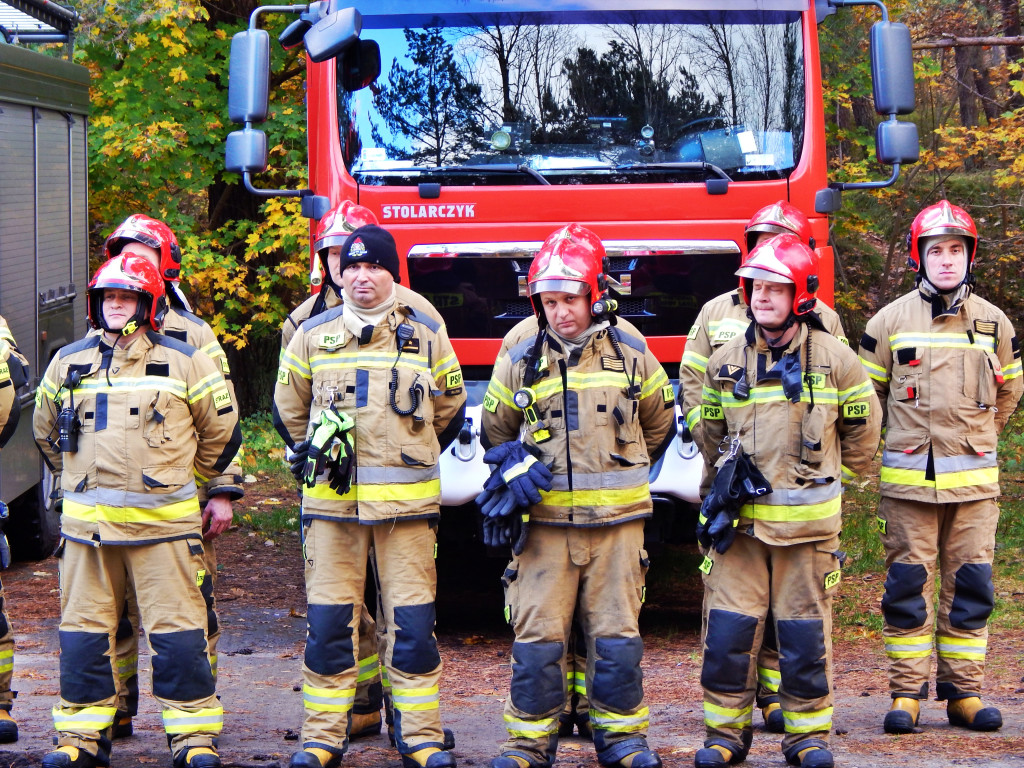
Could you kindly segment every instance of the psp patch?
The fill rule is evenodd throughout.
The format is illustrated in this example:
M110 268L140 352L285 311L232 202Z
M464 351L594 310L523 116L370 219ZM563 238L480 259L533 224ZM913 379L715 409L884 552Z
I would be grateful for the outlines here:
M705 556L699 567L700 572L706 575L709 575L714 565L713 561L710 556Z
M488 411L492 413L496 412L499 400L490 393L485 393L483 400L483 407Z
M201 588L206 577L206 572L203 568L196 571L196 585Z
M838 585L841 580L841 569L837 569L837 570L827 573L824 578L824 588L826 591Z
M701 413L702 419L711 420L721 420L724 418L722 408L723 407L715 405L703 404L701 408Z
M663 400L666 404L670 403L674 403L675 397L675 393L673 388L671 384L662 387L662 392Z
M687 338L692 338L696 336L700 329L700 325L695 323L689 330L687 334Z
M843 405L843 418L847 420L854 419L866 419L870 414L870 403L865 401L857 401L853 402L849 402Z
M825 374L818 372L809 372L804 375L805 380L810 388L822 390L826 384L826 379Z
M460 369L460 371L445 374L445 389L454 389L460 387L463 382L463 375Z
M885 535L887 531L887 521L880 517L876 517L876 521L877 527L881 535Z
M343 342L343 334L320 334L317 344L319 348L328 349L332 349L340 346Z
M277 376L277 383L283 385L288 385L289 381L289 372L283 368L279 368Z

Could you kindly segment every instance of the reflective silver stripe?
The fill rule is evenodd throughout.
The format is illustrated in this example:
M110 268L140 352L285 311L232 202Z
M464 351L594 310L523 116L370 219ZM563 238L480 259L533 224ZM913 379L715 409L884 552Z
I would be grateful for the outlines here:
M356 467L356 476L358 484L407 484L435 479L439 477L439 464L429 468L407 467L368 467L360 465Z
M935 468L937 473L944 473L962 471L968 471L976 469L988 468L997 466L996 452L992 451L980 455L963 455L951 457L935 458Z
M598 490L608 488L620 488L635 487L645 483L649 480L650 471L648 465L624 470L595 473L581 473L573 472L573 490ZM569 491L568 476L563 474L555 474L552 481L552 491Z
M827 485L815 485L804 488L790 489L780 489L756 499L754 503L758 505L775 506L803 506L820 503L834 499L840 496L842 492L842 484L841 479L837 479Z
M92 489L81 492L65 491L64 495L68 501L91 507L100 505L105 506L123 508L150 509L162 507L175 503L189 500L197 496L197 488L194 480L190 480L187 484L177 490L166 493L151 493L124 491L105 488Z
M928 453L914 454L907 454L900 452L884 450L882 456L882 462L883 466L901 469L920 470L926 470Z

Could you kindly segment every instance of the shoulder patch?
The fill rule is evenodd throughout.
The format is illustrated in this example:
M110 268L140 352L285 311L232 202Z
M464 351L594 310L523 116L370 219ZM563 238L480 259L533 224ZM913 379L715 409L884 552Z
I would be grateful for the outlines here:
M865 333L862 337L860 344L860 348L872 353L876 352L877 346L877 340L873 337Z
M498 399L488 392L484 395L482 404L484 409L492 413L496 412L499 403Z
M277 378L277 383L283 386L287 386L289 383L289 373L287 369L282 367L278 369Z
M996 321L988 321L976 319L974 321L974 328L977 333L992 336L997 336L998 324Z
M692 325L687 334L687 337L691 338L695 336L699 333L700 328L699 324L696 323Z
M616 339L642 354L646 352L647 344L642 338L638 338L625 332L619 326L614 326L609 329L610 333L614 335Z

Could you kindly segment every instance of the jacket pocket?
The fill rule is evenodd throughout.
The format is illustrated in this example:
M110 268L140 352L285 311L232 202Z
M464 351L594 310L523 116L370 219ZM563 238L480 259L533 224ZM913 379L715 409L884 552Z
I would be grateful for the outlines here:
M188 484L193 479L194 475L192 468L186 467L163 465L141 467L143 485L150 490L159 490L168 492L179 489Z
M996 372L1001 372L1001 363L996 355L977 348L971 348L966 350L962 358L964 368L963 373L964 380L963 393L967 399L980 406L992 406L996 403L997 389Z
M930 439L928 435L917 433L913 433L896 430L889 430L885 436L884 450L909 454L919 453L927 450L930 443Z
M419 444L405 444L401 446L401 458L406 465L410 466L433 467L437 462L437 456L434 450L430 446Z
M997 451L998 437L993 430L992 432L982 432L969 434L964 437L970 452L979 455Z

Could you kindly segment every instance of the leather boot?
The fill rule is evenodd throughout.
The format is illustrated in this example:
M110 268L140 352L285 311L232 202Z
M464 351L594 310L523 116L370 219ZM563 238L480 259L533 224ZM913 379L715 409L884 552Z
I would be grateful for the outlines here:
M798 765L802 768L834 768L834 759L831 751L825 748L816 746L810 747L797 753Z
M733 762L734 755L732 751L725 747L720 745L713 745L699 750L695 753L694 762L696 768L719 768L729 765Z
M353 713L352 716L349 737L350 741L354 741L358 739L380 734L382 727L382 719L380 711L368 713Z
M1003 725L1001 713L996 707L984 707L979 697L968 697L949 701L947 705L947 714L950 725L962 727L977 731L993 731L998 729Z
M766 705L761 710L763 715L765 730L771 733L777 734L781 734L785 732L785 722L783 713L780 702L775 701Z
M433 747L427 747L410 753L401 755L404 768L455 768L456 761L452 753Z
M190 748L186 748L179 753L174 760L174 764L175 768L221 768L222 763L216 751L211 747L194 747Z
M16 722L11 715L9 711L0 709L0 743L11 743L18 740L18 727Z
M42 759L41 764L43 768L96 768L99 764L96 758L86 752L75 747L65 746L47 754Z
M916 698L896 697L893 701L890 709L885 716L883 726L885 733L894 734L909 734L914 732L919 720L920 710L920 703Z
M117 739L126 738L133 735L133 718L126 711L118 710L115 714L114 722L111 733L111 739Z
M335 755L329 751L317 748L307 748L292 755L289 764L289 768L333 768L341 764L341 756Z

